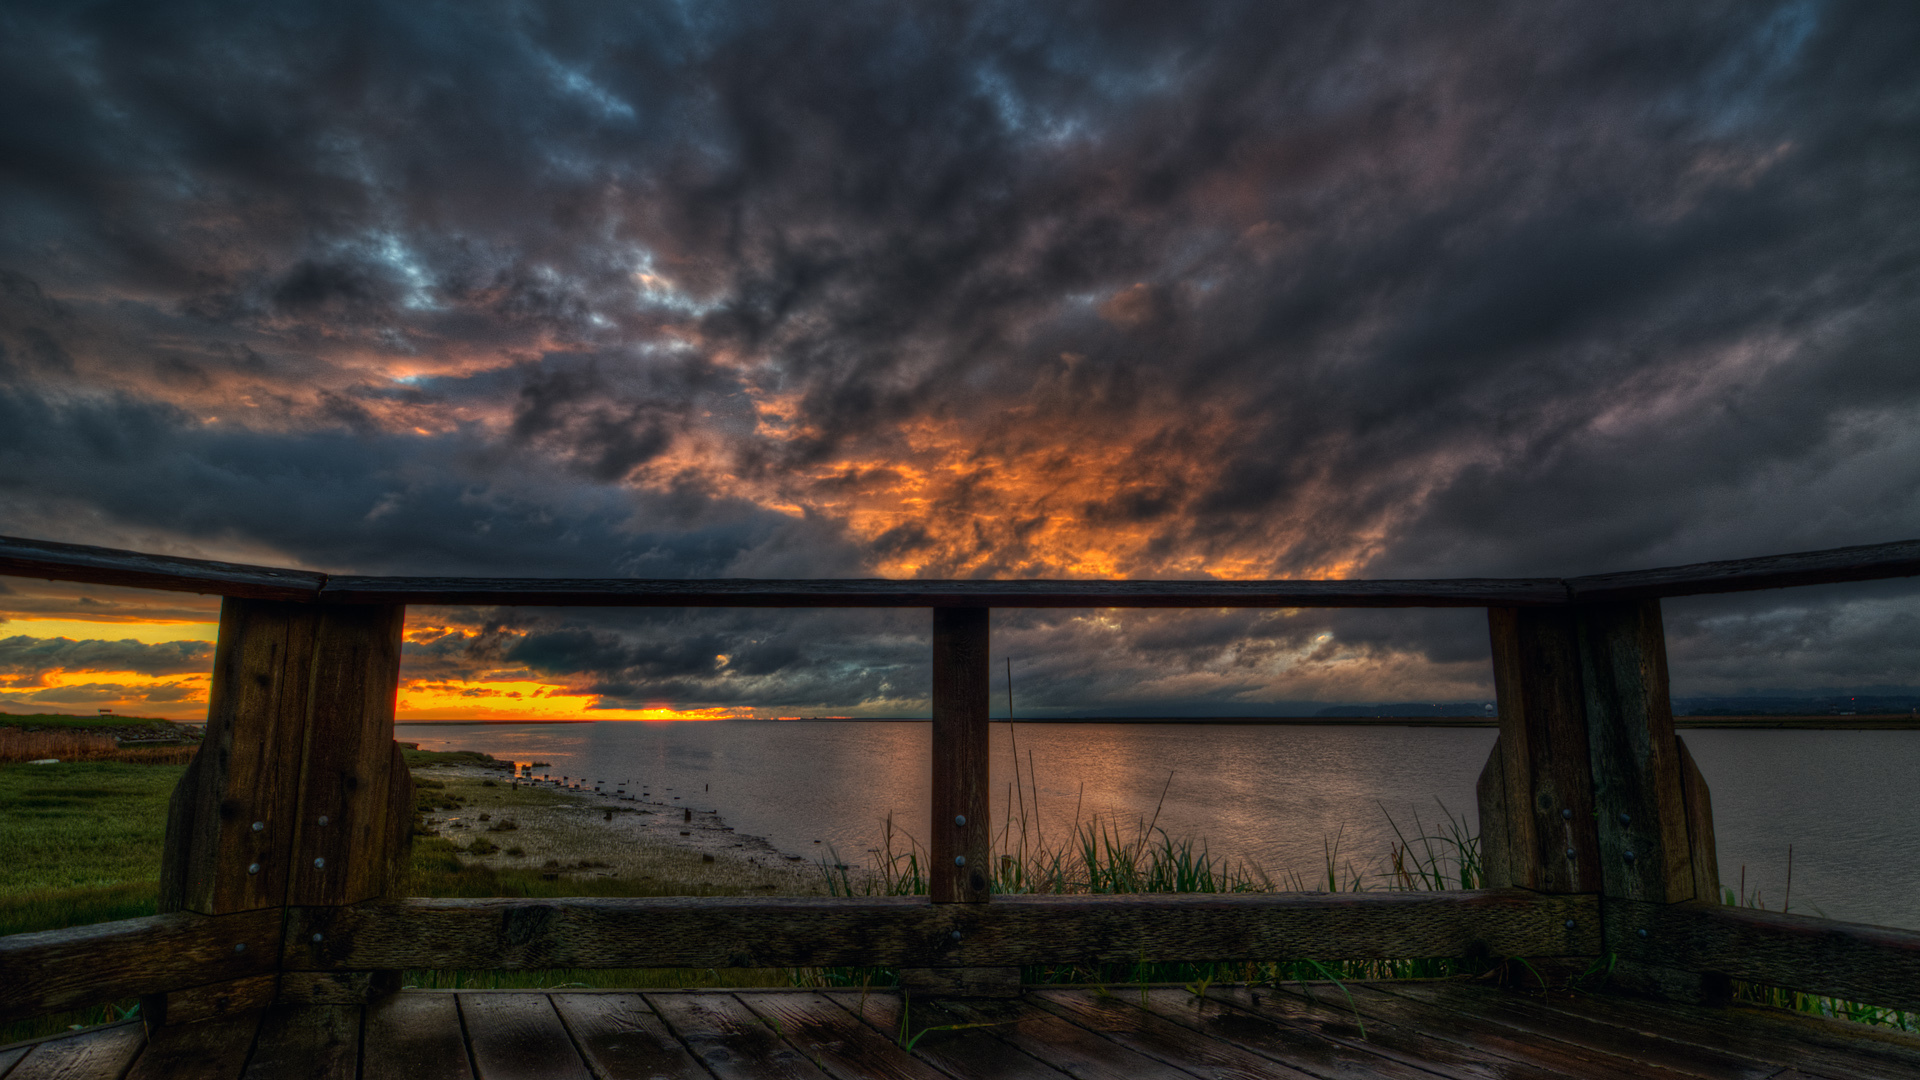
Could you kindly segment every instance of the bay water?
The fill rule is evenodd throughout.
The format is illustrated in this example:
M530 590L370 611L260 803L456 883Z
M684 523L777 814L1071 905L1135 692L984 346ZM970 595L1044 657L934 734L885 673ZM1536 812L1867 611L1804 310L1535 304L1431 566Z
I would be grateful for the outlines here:
M1355 877L1378 886L1396 842L1446 834L1448 817L1477 833L1474 785L1497 733L1489 728L1228 725L1200 723L1056 724L993 724L994 829L1024 818L1031 836L1051 847L1094 818L1130 837L1142 822L1205 846L1212 854L1258 868L1286 887L1327 888L1329 869L1342 889ZM523 763L546 762L537 773L627 785L659 801L718 812L733 827L810 861L865 865L892 820L896 852L928 837L929 723L922 721L773 721L655 722L610 721L573 724L401 724L401 738L429 749L468 749ZM1683 731L1711 790L1722 883L1769 907L1889 926L1920 928L1920 818L1912 790L1920 761L1920 731ZM1012 790L1017 756L1021 792Z

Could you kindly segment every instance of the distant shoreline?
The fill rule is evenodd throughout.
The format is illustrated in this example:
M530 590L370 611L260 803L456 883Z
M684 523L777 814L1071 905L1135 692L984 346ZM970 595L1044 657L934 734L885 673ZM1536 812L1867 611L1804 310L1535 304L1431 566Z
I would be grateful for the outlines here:
M1301 726L1475 728L1493 728L1499 725L1494 717L1405 717L1385 716L1377 717L1108 717L991 719L992 724L1134 724L1216 726ZM1742 730L1920 730L1920 716L1893 714L1840 716L1832 715L1675 716L1675 728ZM550 720L434 720L398 721L396 726L433 727L617 723L637 721L582 719ZM808 723L930 723L927 718L897 717L791 717L751 722ZM738 721L695 721L704 723Z

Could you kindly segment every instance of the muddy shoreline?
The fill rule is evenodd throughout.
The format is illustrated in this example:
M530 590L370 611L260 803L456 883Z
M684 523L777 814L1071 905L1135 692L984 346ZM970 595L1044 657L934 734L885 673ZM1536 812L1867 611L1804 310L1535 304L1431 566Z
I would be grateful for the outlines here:
M427 834L445 837L469 860L500 868L530 869L570 879L604 877L743 891L763 895L819 895L826 891L821 867L804 857L777 849L767 839L736 831L717 812L686 808L656 797L623 798L513 778L509 771L466 764L425 763L411 767L415 778L445 787L416 786L430 797L452 796L422 816Z

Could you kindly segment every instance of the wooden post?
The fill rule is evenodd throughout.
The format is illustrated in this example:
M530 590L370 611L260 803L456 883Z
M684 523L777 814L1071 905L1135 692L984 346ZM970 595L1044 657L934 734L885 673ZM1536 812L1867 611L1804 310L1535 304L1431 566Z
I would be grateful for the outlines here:
M411 790L410 780L393 738L404 608L396 605L322 608L314 655L297 819L293 833L294 854L287 903L296 906L351 904L386 894L394 840L389 819L389 793L396 776Z
M310 604L229 598L223 601L210 690L207 728L200 747L171 797L162 859L159 910L221 914L284 906L292 867L292 849L318 609ZM278 972L143 997L142 1014L149 1026L216 1018L269 1004L278 992Z
M347 607L228 598L223 603L209 702L208 727L201 748L172 795L163 857L160 910L216 914L299 905L352 903L390 893L407 854L411 817L411 781L392 734L403 611L399 605ZM156 995L143 1000L143 1014L155 1025L210 1018L267 1004L288 992L284 977L276 974ZM314 990L296 988L295 998L312 999ZM360 981L384 986L385 976Z
M1583 605L1575 609L1600 844L1601 888L1604 899L1669 904L1698 898L1709 903L1719 900L1710 804L1704 779L1674 732L1660 601L1653 600ZM1724 1003L1731 990L1726 977L1712 973L1684 971L1623 959L1614 971L1626 988L1687 1000ZM1645 954L1639 943L1609 941L1610 950ZM1608 931L1636 934L1640 931L1608 915Z
M1548 893L1587 893L1600 891L1600 872L1575 623L1565 610L1548 608L1491 608L1488 616L1501 732L1479 783L1483 862L1489 887L1515 886Z
M928 878L930 899L937 904L975 904L988 902L991 895L990 759L989 722L990 668L990 609L983 607L933 608L932 668L931 807ZM1014 967L979 968L955 966L900 970L902 987L942 996L1005 996L1019 993L1019 970Z
M1584 606L1578 612L1582 666L1601 850L1604 895L1663 903L1693 899L1693 883L1682 788L1680 755L1673 728L1660 606L1656 601Z
M989 697L990 693L989 608L934 608L932 675L932 761L929 893L935 903L982 903L990 897L991 828L989 822Z

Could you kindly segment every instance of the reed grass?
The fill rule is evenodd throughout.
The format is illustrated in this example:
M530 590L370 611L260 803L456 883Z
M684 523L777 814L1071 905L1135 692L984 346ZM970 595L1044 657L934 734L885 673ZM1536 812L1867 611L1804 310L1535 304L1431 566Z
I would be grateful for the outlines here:
M1407 829L1382 807L1396 839L1385 856L1359 866L1341 851L1342 832L1325 839L1323 864L1311 882L1294 872L1277 877L1250 863L1216 856L1202 839L1173 836L1157 824L1159 812L1126 828L1097 816L1050 828L1040 820L1030 755L1008 795L1014 812L996 840L991 885L996 894L1104 895L1138 893L1218 893L1428 891L1481 888L1484 880L1479 841L1463 818L1440 806L1436 828L1416 814ZM165 802L181 769L133 765L122 761L0 768L0 812L9 824L0 834L0 935L153 914ZM1502 977L1502 964L1532 969L1525 959L1419 958L1353 961L1304 957L1277 962L1038 965L1022 969L1029 984L1253 984L1420 978ZM647 969L408 971L405 985L431 989L571 988L884 987L897 984L897 972L881 968ZM469 861L448 838L420 835L415 841L408 895L458 897L738 895L740 890L644 878L548 877L538 868L495 867ZM924 895L928 891L926 850L888 816L868 864L856 869L831 849L819 865L827 893L838 896ZM1911 1031L1920 1030L1915 1014L1757 984L1735 983L1736 1000ZM0 1043L126 1018L135 1003L122 1002L0 1027ZM422 777L416 792L428 803L446 799L439 782ZM1726 902L1765 908L1760 896L1727 889Z

